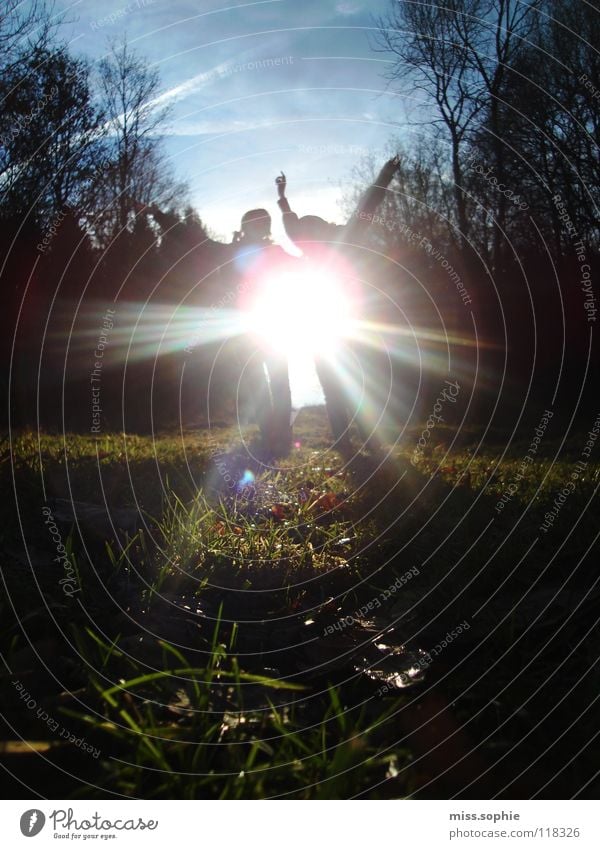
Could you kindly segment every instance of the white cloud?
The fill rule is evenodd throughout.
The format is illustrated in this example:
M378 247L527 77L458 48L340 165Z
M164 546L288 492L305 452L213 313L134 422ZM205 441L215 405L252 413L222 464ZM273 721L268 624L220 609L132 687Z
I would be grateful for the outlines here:
M349 16L357 14L361 11L363 5L357 2L353 2L346 0L346 2L341 2L336 5L335 9L337 13L345 16Z
M261 122L256 120L250 121L242 119L199 119L193 122L180 121L175 124L167 131L166 135L177 136L192 136L217 135L221 134L226 135L243 131L267 128L273 126L273 120L269 119Z
M152 106L163 106L168 103L179 101L205 88L213 82L228 73L231 63L224 62L207 71L196 75L171 88L164 92L152 101Z

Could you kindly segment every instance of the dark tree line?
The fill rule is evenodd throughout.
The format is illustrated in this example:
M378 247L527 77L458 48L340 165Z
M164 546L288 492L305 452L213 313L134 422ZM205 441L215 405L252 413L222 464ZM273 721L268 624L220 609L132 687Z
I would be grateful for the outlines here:
M427 128L426 145L431 150L431 140L439 140L434 172L451 184L450 203L438 211L450 213L451 239L463 249L473 244L494 272L503 272L509 239L524 249L539 244L536 228L498 185L521 197L557 258L569 244L551 198L561 193L569 214L590 249L599 250L598 207L600 200L600 56L600 15L593 5L569 0L446 0L445 4L393 3L388 17L381 21L378 48L391 55L390 84L402 91L419 94L423 104L416 123ZM484 164L484 178L472 163Z
M214 246L197 214L189 205L186 185L176 179L162 145L170 110L160 104L161 86L157 72L124 40L108 44L104 58L95 64L73 54L56 39L56 20L45 3L22 4L11 0L0 13L0 273L4 304L2 315L3 360L6 364L13 354L11 411L15 423L33 423L37 415L37 396L50 398L40 414L59 426L61 405L56 400L64 376L67 394L84 379L76 367L78 338L92 332L107 304L118 294L123 303L143 303L153 293L154 300L176 301L194 278L202 277L208 262L214 264ZM8 367L3 368L3 390L7 390ZM38 369L42 341L44 366ZM37 371L46 376L40 384Z
M464 340L455 348L467 371L482 368L492 398L500 381L526 386L535 360L535 386L545 398L561 367L563 382L576 391L587 355L599 247L598 212L600 189L599 124L600 120L599 13L591 4L572 0L455 0L432 3L392 2L373 46L389 59L388 84L410 103L390 150L402 152L402 165L369 232L370 243L384 260L372 265L380 290L402 303L417 325ZM42 1L25 5L9 0L0 11L0 278L4 300L2 344L6 362L17 339L13 370L14 422L33 422L38 414L37 394L48 396L39 415L59 425L64 405L55 403L64 381L74 400L65 407L78 412L77 338L89 338L105 307L118 293L120 303L196 306L215 301L213 271L223 259L223 247L212 241L169 165L162 143L170 115L161 105L159 76L125 40L109 44L103 61L93 64L56 41L56 20ZM164 394L160 408L166 422L177 415L174 358L165 356L158 370L166 375L162 383L134 358L127 375L140 397L152 385ZM357 193L370 183L380 162L366 163L353 174ZM198 368L198 396L189 402L192 412L202 406L200 381L213 352L208 348ZM98 304L89 326L78 305ZM589 268L589 294L582 286L583 267ZM39 366L42 339L46 367ZM47 376L39 390L38 374Z
M387 226L374 229L372 240L447 297L447 314L468 334L470 321L457 297L457 283L440 264L441 255L468 290L478 328L496 354L490 357L490 369L518 380L525 377L535 358L539 385L545 398L563 363L563 385L580 386L599 292L595 273L598 267L600 184L600 14L593 4L570 0L450 0L439 3L394 1L379 23L374 48L389 60L387 76L390 89L406 97L408 105L396 149L403 151L403 163L382 214ZM410 241L405 234L414 232L425 238Z

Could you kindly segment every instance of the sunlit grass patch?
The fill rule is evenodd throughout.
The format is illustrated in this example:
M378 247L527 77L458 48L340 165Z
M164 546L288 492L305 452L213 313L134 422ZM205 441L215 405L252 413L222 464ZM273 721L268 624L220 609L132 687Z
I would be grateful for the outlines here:
M514 711L559 663L576 635L573 624L524 678L516 672L530 660L529 646L561 628L586 586L586 567L571 570L571 562L585 552L594 528L584 525L547 569L543 553L578 517L598 483L599 465L589 461L553 527L531 550L532 529L572 473L576 456L551 460L559 447L549 441L520 478L522 448L503 454L501 445L478 445L474 438L452 447L450 428L413 464L414 431L379 455L360 450L350 459L329 449L324 411L308 410L297 417L297 444L290 455L263 464L245 452L235 427L151 437L108 434L102 437L17 434L13 441L12 469L7 440L1 444L2 473L10 486L13 470L32 563L10 559L20 540L20 524L10 515L1 528L9 555L5 573L15 611L5 602L1 618L5 661L44 708L102 752L97 761L54 737L18 702L7 709L16 729L60 764L75 756L81 781L62 785L63 795L254 798L286 794L302 798L346 798L378 784L373 797L408 795L422 779L412 763L416 742L398 745L407 696L380 699L353 652L383 629L411 652L430 648L463 618L472 626L426 673L424 691L442 692L461 718L475 716L470 732L489 758L527 727L535 751L538 702L527 715ZM78 603L64 596L43 516L42 471L49 505L57 513L73 498L79 523L64 517L58 523L79 588ZM135 522L104 537L92 517L104 505ZM569 687L580 678L590 657L581 652L566 665L556 687ZM9 734L0 756L18 760L28 778L27 759ZM56 679L47 674L21 632L20 620ZM390 594L389 587L411 569L415 577ZM559 595L548 616L538 614L554 593ZM502 513L494 507L516 481ZM508 719L506 727L495 736L496 714ZM339 623L359 617L358 634ZM382 606L359 615L375 597ZM474 668L483 680L472 688ZM499 684L508 690L496 700ZM246 433L251 448L256 431ZM494 666L506 654L511 661Z

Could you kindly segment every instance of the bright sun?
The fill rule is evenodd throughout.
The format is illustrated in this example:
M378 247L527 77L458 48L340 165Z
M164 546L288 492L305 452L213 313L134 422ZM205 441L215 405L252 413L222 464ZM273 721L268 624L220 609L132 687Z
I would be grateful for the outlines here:
M317 269L306 270L302 273L289 272L263 281L250 308L249 317L251 329L261 341L274 349L291 357L298 354L324 356L334 353L341 339L349 335L352 315L351 301L335 274Z

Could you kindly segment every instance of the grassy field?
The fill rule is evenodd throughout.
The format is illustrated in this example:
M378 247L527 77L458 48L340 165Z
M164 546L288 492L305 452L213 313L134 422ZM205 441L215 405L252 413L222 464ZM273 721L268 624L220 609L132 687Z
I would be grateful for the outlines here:
M3 732L0 753L4 797L264 798L506 797L598 795L598 650L597 490L600 466L592 457L579 467L586 432L569 435L569 451L550 433L524 467L531 434L510 440L499 434L459 433L440 426L421 457L414 454L421 428L386 437L382 453L361 451L348 461L329 449L323 410L300 413L293 455L266 468L241 444L239 433L226 427L146 437L114 433L99 437L21 432L3 440L0 455L5 499L2 532L4 594L1 607ZM558 498L559 507L551 521L546 517Z

